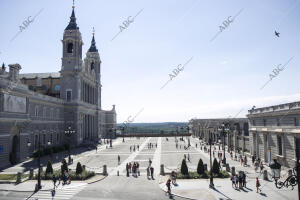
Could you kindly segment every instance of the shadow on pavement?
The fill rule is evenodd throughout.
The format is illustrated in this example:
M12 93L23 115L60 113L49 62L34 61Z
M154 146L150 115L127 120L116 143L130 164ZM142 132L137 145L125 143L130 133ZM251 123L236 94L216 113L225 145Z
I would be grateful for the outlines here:
M218 190L219 189L213 188L213 190L219 193L228 199L225 200L233 200L231 198L227 196L223 193ZM222 199L221 197L220 199Z

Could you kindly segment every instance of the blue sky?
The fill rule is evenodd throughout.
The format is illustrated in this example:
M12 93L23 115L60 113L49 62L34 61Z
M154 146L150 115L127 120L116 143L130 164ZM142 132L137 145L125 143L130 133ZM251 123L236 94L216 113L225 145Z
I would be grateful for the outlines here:
M90 45L93 26L96 31L96 43L102 62L101 69L103 90L102 95L103 109L111 109L112 104L116 104L118 122L121 123L130 116L139 115L135 118L135 122L187 121L192 118L210 118L234 116L239 113L238 117L244 117L254 104L257 107L290 102L300 100L299 84L300 44L300 0L262 0L240 1L236 0L220 1L198 0L147 0L113 0L109 1L99 0L75 0L75 12L84 43L83 52L86 52ZM0 46L0 61L7 64L18 63L22 66L22 73L43 72L55 72L60 70L61 66L63 32L68 23L72 8L72 0L28 0L24 1L10 0L2 0L0 16L1 29ZM10 42L25 19L38 13L42 9L42 11L29 26ZM259 89L270 79L269 75L279 64L283 64L294 57L279 74L262 89ZM112 41L111 40L120 30L119 26L130 16L134 16L143 9L133 22ZM191 60L164 88L159 89L170 79L169 75L178 65L186 63L190 58ZM220 26L230 16L234 16L242 9L241 13L211 42L214 35L220 31ZM274 35L275 30L281 33L279 38Z

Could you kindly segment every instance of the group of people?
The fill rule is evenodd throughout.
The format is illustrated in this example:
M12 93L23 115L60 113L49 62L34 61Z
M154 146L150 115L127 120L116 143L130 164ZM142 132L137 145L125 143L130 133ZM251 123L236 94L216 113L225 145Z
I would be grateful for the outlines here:
M239 175L236 174L232 176L231 175L232 187L234 187L236 190L237 188L242 189L244 187L246 187L246 175L243 171L242 173L239 173Z
M133 165L130 161L129 163L126 163L126 171L127 177L129 177L131 172L132 174L132 176L138 178L136 177L140 176L139 163L137 162L133 162Z
M139 145L132 145L134 146L130 146L130 152L133 152L131 151L135 152L137 148L137 151L139 151Z
M61 176L62 177L56 177L54 174L52 177L53 184L54 186L54 191L57 186L58 188L58 184L59 186L62 179L62 185L68 184L72 184L71 183L72 170L70 168L68 171L64 170L64 171ZM56 185L58 179L59 183Z
M256 158L253 154L252 159L252 164L253 164L255 168L255 172L257 172L258 168L260 169L260 172L261 174L264 168L263 163L260 159L261 158L256 159Z
M157 147L157 143L155 143L155 145L152 143L148 143L148 149L150 149L154 148L154 145L156 149Z

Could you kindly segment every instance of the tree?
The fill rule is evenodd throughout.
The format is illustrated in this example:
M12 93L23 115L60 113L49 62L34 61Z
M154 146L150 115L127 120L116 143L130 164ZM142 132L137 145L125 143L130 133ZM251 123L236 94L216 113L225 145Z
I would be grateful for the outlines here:
M65 159L62 160L61 171L62 176L64 172L64 171L68 172L68 167L67 163Z
M211 171L212 169L212 173L217 174L221 173L220 172L220 169L219 164L216 158L215 158L213 162L213 165Z
M83 170L83 169L80 162L78 162L76 168L76 174L81 174Z
M181 168L181 173L184 175L189 175L188 168L186 162L185 158L184 160L183 158Z
M53 170L51 161L49 159L47 165L46 170L46 174L53 174Z
M202 159L200 159L198 163L197 169L197 173L200 175L202 175L204 172L204 167Z

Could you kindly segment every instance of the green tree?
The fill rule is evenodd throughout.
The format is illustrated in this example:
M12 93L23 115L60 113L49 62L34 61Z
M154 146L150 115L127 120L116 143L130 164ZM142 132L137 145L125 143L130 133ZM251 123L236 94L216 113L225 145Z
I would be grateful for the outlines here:
M197 173L200 175L202 175L204 172L204 165L202 159L200 159L198 163L197 169Z
M81 174L83 170L83 169L80 162L78 162L76 168L76 174Z
M216 158L215 158L213 162L213 165L211 170L213 171L211 172L218 175L220 172L220 167L218 162Z
M185 158L184 160L183 158L181 168L181 173L184 175L189 175L188 168L186 162Z
M53 170L51 161L49 159L47 165L46 170L46 174L53 174Z
M68 165L65 159L62 160L61 171L62 176L65 170L66 171L68 172Z

